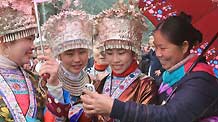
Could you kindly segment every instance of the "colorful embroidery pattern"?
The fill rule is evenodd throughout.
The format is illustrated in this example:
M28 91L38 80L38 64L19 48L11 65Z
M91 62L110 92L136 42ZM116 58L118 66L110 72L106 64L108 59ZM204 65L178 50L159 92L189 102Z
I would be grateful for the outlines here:
M115 91L111 94L112 89L111 88L111 82L112 78L111 80L112 76L110 75L108 76L105 82L104 89L103 88L103 93L107 94L107 95L112 97L113 98L119 98L119 97L132 83L138 78L141 73L142 72L138 69L137 68L134 72L125 77L124 81L121 82L121 84L119 84L118 88L114 90Z
M5 98L4 100L7 107L8 108L10 109L11 114L16 121L20 121L25 122L26 120L26 118L24 117L34 118L36 114L37 106L36 107L36 102L35 98L34 93L31 82L29 78L26 73L23 70L19 71L23 74L28 87L28 91L29 95L30 103L28 111L26 114L26 116L24 116L21 109L16 100L14 93L13 94L12 90L7 83L3 77L3 76L0 75L0 85L3 87L0 87L0 91L3 95L7 95L8 96L3 98Z
M15 94L28 94L28 88L27 88L25 80L20 80L9 78L8 80L9 82L8 83L12 89Z

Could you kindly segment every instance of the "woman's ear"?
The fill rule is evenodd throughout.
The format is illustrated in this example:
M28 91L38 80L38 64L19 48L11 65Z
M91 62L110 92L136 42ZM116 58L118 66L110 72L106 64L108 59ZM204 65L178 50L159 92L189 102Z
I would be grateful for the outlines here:
M189 45L188 41L184 41L182 45L182 49L184 55L185 54L189 51Z

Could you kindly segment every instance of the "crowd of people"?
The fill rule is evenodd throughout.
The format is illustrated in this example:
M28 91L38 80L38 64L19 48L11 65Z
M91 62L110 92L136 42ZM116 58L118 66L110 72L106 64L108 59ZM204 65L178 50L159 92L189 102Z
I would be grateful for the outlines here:
M42 26L42 40L37 35L37 27L33 7L31 0L4 0L0 5L0 122L7 122L104 122L218 122L218 81L212 67L207 64L204 59L199 60L196 66L192 68L192 64L198 59L198 56L190 53L190 49L202 42L202 33L191 24L191 16L183 12L176 16L171 16L160 22L153 32L143 53L141 52L142 38L147 28L144 16L138 11L134 9L134 5L130 3L131 8L121 3L114 7L106 10L94 16L82 10L63 10L59 14L51 16Z

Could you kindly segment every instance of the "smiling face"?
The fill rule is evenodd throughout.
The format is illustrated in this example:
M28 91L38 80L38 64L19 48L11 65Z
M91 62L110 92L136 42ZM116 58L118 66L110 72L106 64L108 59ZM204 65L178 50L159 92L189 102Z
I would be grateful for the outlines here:
M81 70L85 67L88 61L88 53L89 53L88 49L81 48L69 50L66 51L61 54L60 55L60 60L61 60L64 67L66 69L72 73L75 74L79 74Z
M134 55L132 51L124 49L107 49L105 55L106 53L105 57L106 55L106 59L109 63L109 64L113 71L114 72L118 74L120 74L127 70L132 62L134 58Z
M189 42L185 41L182 46L178 46L172 43L158 30L154 32L154 41L156 53L156 55L160 61L162 65L163 68L167 70L171 68L173 66L179 62L185 57L188 50L188 43Z
M17 65L21 66L25 64L29 63L31 57L32 59L33 55L33 52L34 48L33 41L33 37L27 37L25 38L24 38L11 42L4 44L6 45L5 52L8 58L15 62Z

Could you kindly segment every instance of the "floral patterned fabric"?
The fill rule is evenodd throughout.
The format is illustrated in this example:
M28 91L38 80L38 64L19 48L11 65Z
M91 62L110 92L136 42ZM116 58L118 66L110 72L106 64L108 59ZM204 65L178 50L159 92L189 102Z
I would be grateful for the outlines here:
M5 102L4 102L2 97L0 95L0 122L10 122L14 121L12 116L10 112L9 111L9 110L6 105Z

